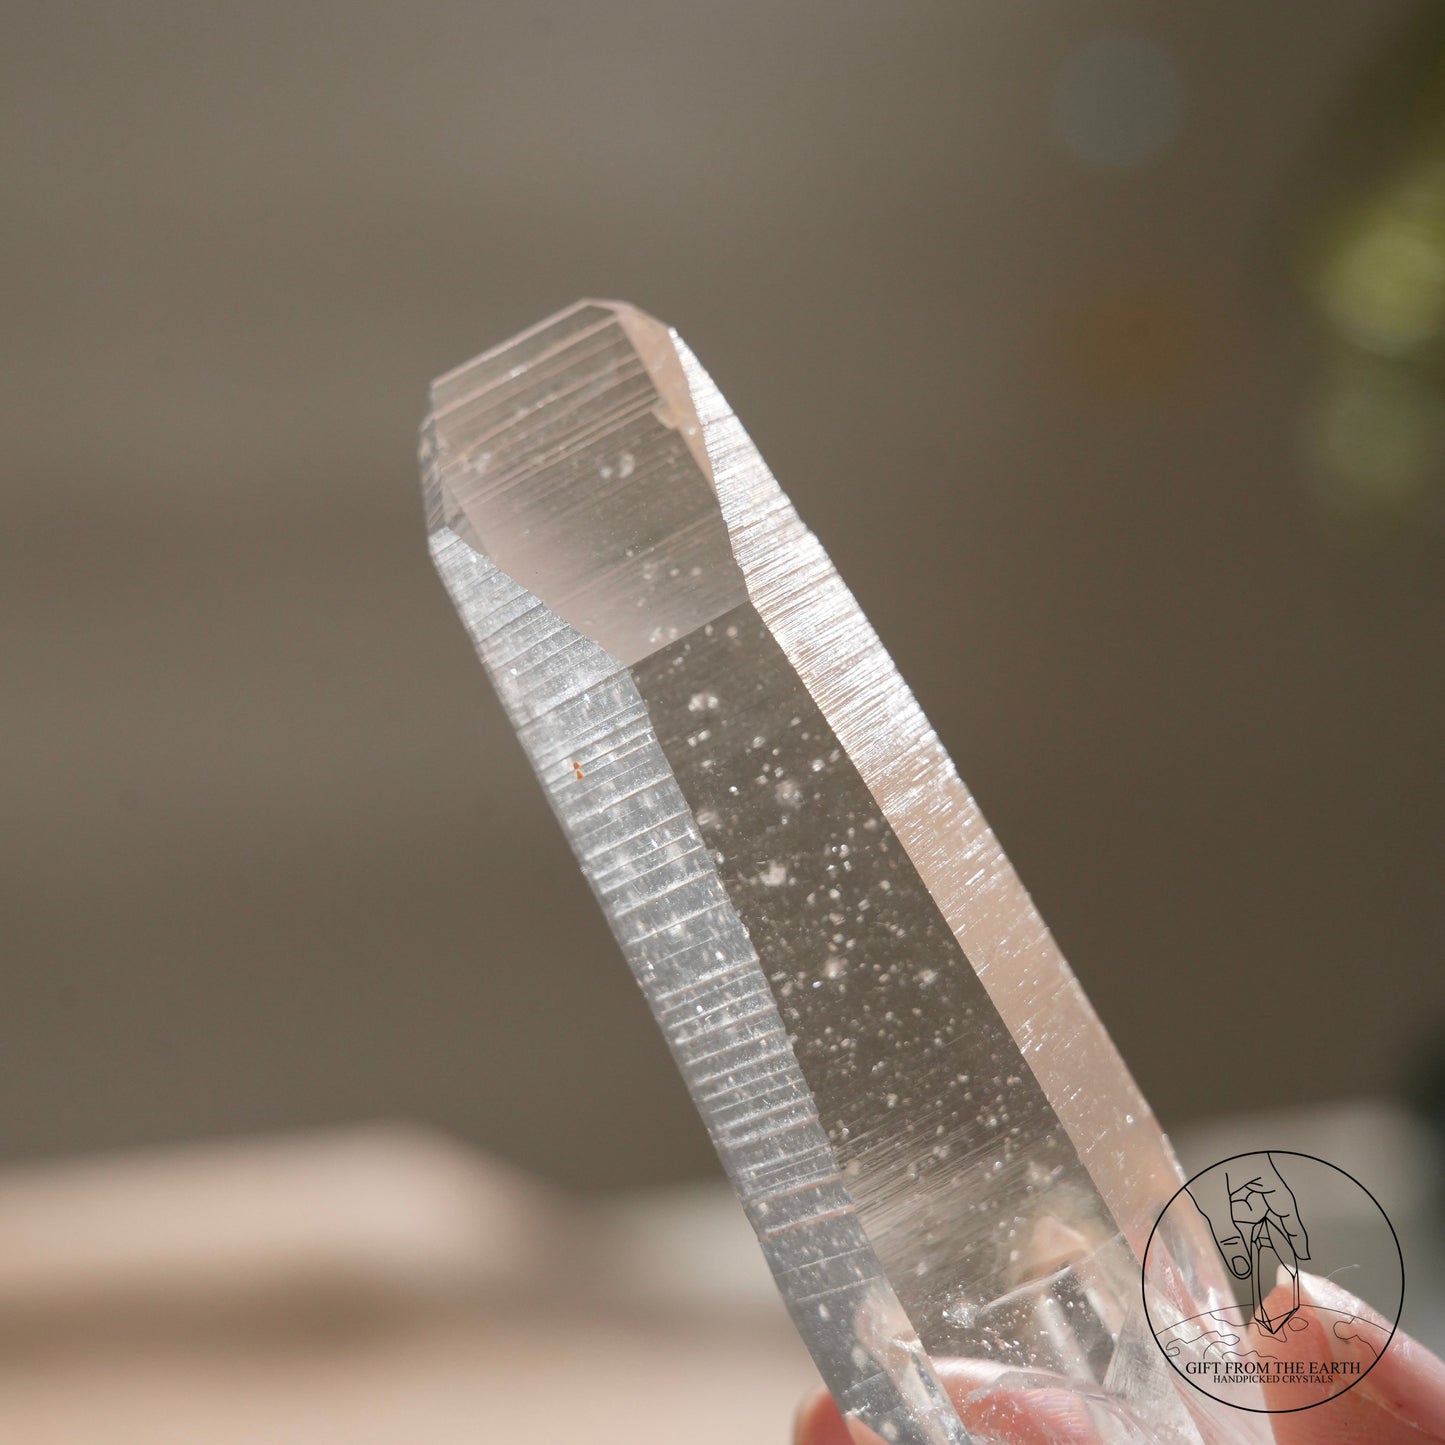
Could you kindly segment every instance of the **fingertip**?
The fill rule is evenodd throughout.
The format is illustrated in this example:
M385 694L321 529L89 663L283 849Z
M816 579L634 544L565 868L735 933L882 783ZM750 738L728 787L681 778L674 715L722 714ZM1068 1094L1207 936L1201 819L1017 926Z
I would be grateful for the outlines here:
M793 1445L857 1445L858 1438L832 1397L826 1390L819 1389L805 1398L798 1410L794 1420Z
M1297 1293L1295 1279L1282 1266L1277 1270L1276 1281L1262 1303L1268 1317L1272 1319L1284 1319L1297 1305L1300 1297Z
M794 1445L846 1445L847 1439L846 1433L839 1435L834 1427L835 1423L841 1427L841 1416L830 1395L825 1390L816 1390L807 1396L800 1404L794 1418L792 1438Z

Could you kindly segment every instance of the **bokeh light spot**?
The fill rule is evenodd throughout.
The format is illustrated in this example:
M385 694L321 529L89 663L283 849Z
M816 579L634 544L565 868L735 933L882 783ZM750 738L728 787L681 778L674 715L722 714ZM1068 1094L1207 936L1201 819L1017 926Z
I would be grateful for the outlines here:
M1178 134L1184 106L1184 84L1169 52L1157 43L1139 36L1121 35L1093 39L1071 53L1060 68L1053 94L1053 121L1060 139L1074 156L1091 165L1108 168L1125 168L1140 165L1157 157Z
M1086 392L1117 399L1159 394L1173 389L1195 366L1201 344L1199 308L1191 297L1167 287L1138 286L1082 297L1057 312L1058 338L1065 372Z

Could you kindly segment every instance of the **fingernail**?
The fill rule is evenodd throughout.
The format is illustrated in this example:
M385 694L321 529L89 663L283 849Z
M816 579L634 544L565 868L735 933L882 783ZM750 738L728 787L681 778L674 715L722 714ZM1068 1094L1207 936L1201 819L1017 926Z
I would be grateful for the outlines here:
M1332 1280L1301 1270L1299 1276L1302 1299L1318 1309L1363 1319L1376 1326L1389 1330L1390 1324L1369 1305L1343 1288Z
M1248 1277L1251 1267L1248 1258L1242 1255L1234 1255L1230 1261L1230 1268L1237 1278L1242 1279Z
M980 1433L987 1432L989 1438L1048 1441L1052 1445L1099 1445L1099 1438L1088 1404L1077 1396L1063 1390L1030 1388L1007 1390L965 1400L961 1411L967 1428Z
M1359 1381L1358 1391L1392 1416L1434 1440L1442 1439L1442 1424L1445 1420L1445 1363L1402 1330L1396 1330L1377 1362ZM1302 1300L1321 1312L1320 1321L1338 1355L1343 1342L1329 1316L1338 1315L1363 1321L1377 1330L1389 1331L1390 1325L1373 1309L1334 1282L1301 1270L1299 1275Z

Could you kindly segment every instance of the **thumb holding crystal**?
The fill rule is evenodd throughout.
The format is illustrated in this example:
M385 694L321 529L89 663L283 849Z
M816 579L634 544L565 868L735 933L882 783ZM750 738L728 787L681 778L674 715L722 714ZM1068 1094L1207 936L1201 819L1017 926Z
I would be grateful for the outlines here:
M1236 1278L1248 1278L1251 1268L1249 1247L1232 1216L1228 1175L1223 1169L1215 1169L1195 1180L1187 1187L1190 1196L1209 1226L1225 1264Z

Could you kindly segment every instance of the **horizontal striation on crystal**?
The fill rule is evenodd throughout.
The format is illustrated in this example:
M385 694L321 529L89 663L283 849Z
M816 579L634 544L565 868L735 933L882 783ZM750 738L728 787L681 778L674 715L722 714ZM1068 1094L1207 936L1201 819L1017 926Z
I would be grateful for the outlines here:
M969 1439L932 1362L958 1356L1069 1382L1102 1440L1249 1442L1269 1439L1252 1415L1189 1398L1154 1346L1141 1315L1139 1256L1157 1214L1182 1181L1166 1141L978 810L867 622L695 357L668 328L626 305L584 302L435 382L422 448L432 554L630 965L647 997L753 1224L793 1317L842 1407L888 1441L935 1445ZM1202 1237L1175 1239L1167 1289L1194 1309L1229 1297Z

